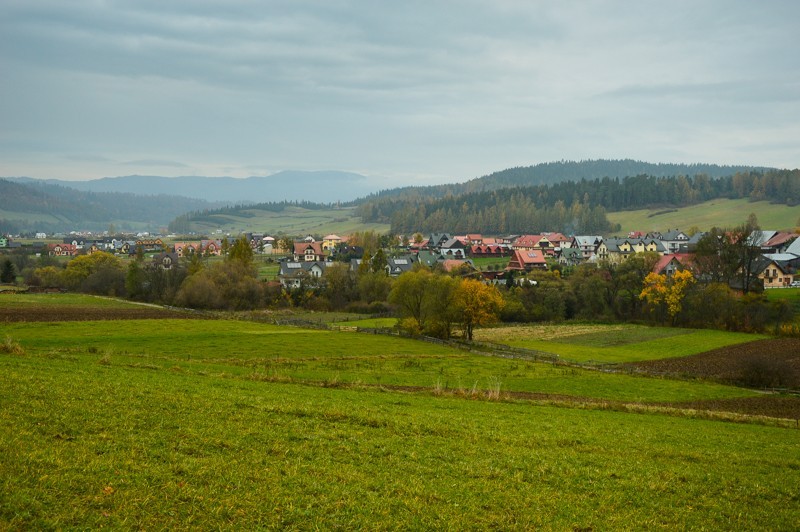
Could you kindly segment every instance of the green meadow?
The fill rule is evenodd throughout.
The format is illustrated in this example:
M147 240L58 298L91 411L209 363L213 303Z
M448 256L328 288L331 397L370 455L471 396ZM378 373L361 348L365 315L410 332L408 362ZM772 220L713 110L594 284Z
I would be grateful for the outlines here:
M630 362L687 356L719 348L768 337L763 335L696 329L664 328L627 324L600 325L596 324L563 324L549 325L504 326L481 330L476 333L475 340L497 343L556 354L566 360L578 362L613 363Z
M731 228L741 224L750 212L756 214L761 227L778 230L791 230L797 226L799 213L796 206L771 204L767 201L752 202L746 199L716 199L710 201L686 207L672 209L658 208L612 212L608 212L608 219L613 223L619 223L621 227L617 234L624 235L632 231L666 231L677 228L686 232L694 226L705 232L713 227Z
M193 229L198 232L208 232L218 229L235 234L244 231L256 231L272 234L305 235L311 234L318 235L333 233L348 235L356 231L374 230L379 233L389 232L389 224L365 224L355 213L355 208L349 207L322 209L307 209L300 207L288 207L279 212L256 209L243 209L236 214L220 214L209 216L201 222L193 222Z
M755 391L709 383L673 381L486 356L410 339L352 332L322 331L233 320L154 319L56 322L5 322L0 335L0 529L336 529L752 529L793 530L800 516L796 479L800 471L800 439L796 428L716 420L659 406L663 402L752 397ZM32 305L85 307L91 300L124 307L124 302L78 296L3 296L0 306L15 305L21 312ZM524 393L574 397L570 407L528 397ZM579 346L600 330L572 331L573 342L558 345ZM674 341L691 335L685 332L649 341ZM611 351L643 342L604 346Z

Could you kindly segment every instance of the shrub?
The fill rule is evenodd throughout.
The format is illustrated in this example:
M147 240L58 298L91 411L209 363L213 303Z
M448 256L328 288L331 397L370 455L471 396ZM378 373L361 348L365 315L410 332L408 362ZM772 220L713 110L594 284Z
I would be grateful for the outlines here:
M6 337L3 342L0 346L0 352L8 354L19 355L24 355L25 351L19 343L10 337Z

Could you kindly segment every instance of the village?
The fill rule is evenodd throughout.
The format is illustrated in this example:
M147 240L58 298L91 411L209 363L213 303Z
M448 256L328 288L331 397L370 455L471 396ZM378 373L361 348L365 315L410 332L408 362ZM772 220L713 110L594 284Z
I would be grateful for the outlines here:
M397 277L420 264L446 272L478 278L489 284L522 282L526 274L536 271L561 270L585 264L619 265L633 254L648 252L659 255L659 259L653 268L654 273L670 276L679 270L694 270L694 251L706 232L687 233L676 229L664 232L632 232L624 237L605 237L598 235L567 235L557 232L496 237L478 234L452 235L448 233L415 234L410 237L401 236L384 239L388 246L380 251L387 275ZM167 270L178 267L186 259L196 254L207 258L223 256L237 239L246 238L254 254L278 265L277 280L285 290L298 288L305 280L324 280L326 269L335 262L348 262L352 271L357 272L366 258L371 259L377 251L351 244L351 238L330 234L322 237L309 235L299 239L254 233L192 240L146 234L118 236L66 235L58 242L45 242L47 235L39 233L33 241L24 245L9 236L0 236L0 251L69 258L103 251L123 257L147 256L154 266ZM758 230L749 235L749 245L759 251L752 271L765 289L800 286L800 239L794 231Z

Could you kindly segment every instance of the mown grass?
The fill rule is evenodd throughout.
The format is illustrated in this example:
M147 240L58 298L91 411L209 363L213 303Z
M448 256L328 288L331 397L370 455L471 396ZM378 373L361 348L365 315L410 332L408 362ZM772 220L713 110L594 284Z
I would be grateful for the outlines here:
M710 330L662 328L628 324L599 325L589 324L559 324L547 325L506 326L480 330L475 333L476 340L503 344L553 353L572 361L610 363L628 362L687 356L731 345L761 339L767 336Z
M364 389L339 389L232 378L189 371L182 366L155 369L117 364L97 364L97 354L75 352L30 353L0 356L0 528L27 530L80 528L143 529L533 529L794 529L800 518L796 480L800 466L800 441L795 430L641 414L534 406L526 402L480 401Z
M659 231L663 232L677 228L687 232L691 227L697 227L705 232L713 227L732 228L745 222L749 213L755 213L762 228L780 230L790 230L795 227L798 218L797 207L772 204L766 201L752 202L746 199L716 199L688 207L672 209L657 208L614 212L608 213L608 219L613 223L619 223L621 227L617 234L624 235L631 231Z
M235 233L242 231L257 231L271 234L304 235L312 234L320 236L331 233L336 233L344 236L357 231L373 230L379 233L389 232L389 224L366 224L361 221L360 217L356 216L354 207L344 208L311 210L298 207L289 207L279 212L267 211L255 209L247 209L242 211L243 216L227 215L217 215L211 220L193 224L194 230L201 232L221 229L228 232Z

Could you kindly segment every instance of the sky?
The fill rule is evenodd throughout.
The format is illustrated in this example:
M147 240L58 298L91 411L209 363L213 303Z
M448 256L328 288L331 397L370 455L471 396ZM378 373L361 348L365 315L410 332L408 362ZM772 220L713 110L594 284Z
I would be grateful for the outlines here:
M563 160L630 158L650 162L737 164L791 168L800 167L800 1L738 0L580 0L405 1L295 0L1 0L0 5L0 175L77 180L124 175L197 175L244 177L288 170L337 170L361 173L387 187L464 181L506 168Z

